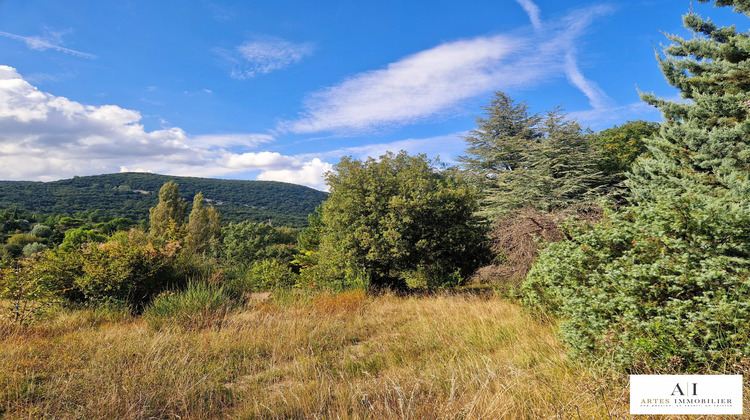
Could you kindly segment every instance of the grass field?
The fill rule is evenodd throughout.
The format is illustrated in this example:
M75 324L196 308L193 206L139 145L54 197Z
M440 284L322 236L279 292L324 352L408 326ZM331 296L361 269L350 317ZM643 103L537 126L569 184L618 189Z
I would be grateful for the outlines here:
M467 295L440 295L427 297L365 296L361 291L273 302L257 300L242 308L202 315L208 322L163 326L157 330L149 322L117 311L61 310L33 326L21 330L4 323L0 329L0 417L5 418L243 418L495 419L508 418L629 418L627 376L599 373L567 358L551 327L534 319L516 305L495 297Z

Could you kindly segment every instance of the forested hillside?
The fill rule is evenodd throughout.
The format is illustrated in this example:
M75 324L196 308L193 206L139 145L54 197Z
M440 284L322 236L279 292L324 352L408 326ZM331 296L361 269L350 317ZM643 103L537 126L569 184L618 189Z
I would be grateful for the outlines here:
M146 173L119 173L113 174L79 177L51 182L0 181L0 209L16 209L48 214L66 214L70 215L95 212L104 217L125 217L135 220L148 219L148 209L157 204L159 187L170 180L179 183L183 198L190 200L199 192L203 192L207 202L219 210L225 222L236 222L246 220L258 222L271 220L274 224L298 227L306 226L307 216L327 197L326 193L302 186L280 182L227 180L169 176Z

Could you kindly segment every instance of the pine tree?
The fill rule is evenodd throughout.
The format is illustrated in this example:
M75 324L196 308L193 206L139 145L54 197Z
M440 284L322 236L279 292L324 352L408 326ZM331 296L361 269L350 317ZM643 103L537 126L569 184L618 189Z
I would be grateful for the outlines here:
M172 236L174 240L179 235L179 232L184 223L187 209L187 203L179 197L179 191L178 184L170 180L162 186L159 192L159 202L156 207L150 208L150 231L153 236L161 238Z
M218 240L221 230L221 223L219 214L213 206L207 208L204 204L204 194L200 192L194 196L193 206L188 218L187 233L185 240L187 250L198 254L202 254L209 249L212 243Z
M640 160L634 168L634 174L629 183L636 201L641 202L669 197L704 194L725 200L742 199L750 193L750 180L747 173L750 165L750 38L747 32L737 32L735 27L720 27L692 12L683 17L684 25L695 35L690 41L674 35L667 36L674 43L664 50L666 57L657 56L660 66L669 83L679 89L687 102L675 103L647 94L642 95L644 100L660 109L665 121L656 137L646 143L651 156ZM731 5L747 14L747 5L741 1L718 1L716 5Z
M465 138L468 146L465 156L461 157L464 168L482 181L486 194L483 204L483 215L493 218L504 217L511 211L524 206L547 211L591 200L605 192L603 186L608 183L597 167L600 154L592 142L592 136L577 123L569 119L558 109L549 112L543 117L537 114L530 115L526 103L517 103L503 92L497 92L495 98L485 109L485 117L477 118L478 128Z
M739 32L733 27L719 27L691 12L682 20L695 36L689 40L669 35L672 43L658 59L668 82L679 89L687 102L674 103L645 94L643 99L659 108L665 118L656 136L645 140L649 155L637 160L628 183L633 191L633 204L612 215L610 219L587 232L573 232L574 240L550 245L538 259L524 285L526 301L556 311L565 319L560 331L573 351L628 367L639 366L655 373L710 370L732 372L750 351L746 328L750 323L750 196L750 40L747 32ZM748 15L750 8L748 1L717 0L716 5L730 5Z
M485 112L485 116L476 118L477 128L469 133L465 138L468 147L466 151L467 155L459 158L466 169L486 179L493 179L502 171L514 170L523 166L524 152L542 137L538 127L542 119L536 114L529 114L529 107L525 102L517 103L509 96L499 90L489 105L481 107Z

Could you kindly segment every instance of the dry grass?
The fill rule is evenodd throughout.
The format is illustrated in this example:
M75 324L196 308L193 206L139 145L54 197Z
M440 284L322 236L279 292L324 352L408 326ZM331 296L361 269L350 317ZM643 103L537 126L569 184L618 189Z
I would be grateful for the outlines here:
M297 302L258 301L228 315L223 327L200 330L163 329L157 332L140 319L111 314L107 316L86 311L65 312L28 330L0 324L0 417L9 418L237 418L368 418L373 419L628 418L627 383L620 377L601 376L567 359L550 326L539 323L512 304L496 298L450 295L415 298L387 296L369 297L357 292L338 295L323 295Z

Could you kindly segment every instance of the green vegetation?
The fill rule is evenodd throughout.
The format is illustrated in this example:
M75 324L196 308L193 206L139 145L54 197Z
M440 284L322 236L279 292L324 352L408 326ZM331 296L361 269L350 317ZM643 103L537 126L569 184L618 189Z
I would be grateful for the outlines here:
M225 222L238 222L247 220L257 222L272 222L276 225L305 227L307 215L327 197L324 192L297 185L270 181L246 181L167 176L145 173L119 173L105 175L76 177L72 179L49 182L34 182L0 181L0 209L14 209L48 215L64 215L80 217L96 222L119 217L128 218L135 221L146 220L149 215L149 209L157 204L159 188L169 180L178 183L183 197L192 199L199 191L203 193L207 202L217 207Z
M295 187L272 190L274 206L297 202L288 216L238 220L230 199L266 185L184 178L192 207L173 177L128 173L60 182L89 194L106 190L94 202L118 196L150 199L149 221L117 217L108 209L54 216L17 210L0 211L0 416L11 418L46 417L121 418L170 417L213 418L619 418L627 416L627 373L750 373L750 120L750 34L712 24L690 12L683 21L696 37L689 41L672 35L660 63L668 81L691 101L674 103L644 93L643 99L664 112L663 124L634 121L593 134L557 111L531 115L527 106L498 91L468 137L463 170L402 152L361 161L345 156L327 176L330 195ZM741 1L717 1L750 15ZM281 219L308 226L302 230L280 225ZM303 207L309 215L306 223L296 216ZM164 180L157 198L156 187L144 184ZM222 227L224 209L234 213Z
M484 229L474 214L477 209L477 194L467 183L450 171L438 171L425 156L408 156L404 151L396 155L389 153L376 160L371 158L364 162L344 157L326 179L332 193L320 208L320 225L312 228L319 234L318 262L330 280L350 276L359 277L373 288L405 288L407 279L416 278L429 287L456 286L480 264L485 256L484 241ZM320 273L316 273L315 279L321 281Z
M477 118L478 127L466 137L468 148L462 160L467 171L480 181L486 192L483 209L485 214L494 218L507 216L511 212L520 208L528 207L549 211L588 201L604 195L603 187L611 183L597 165L602 154L592 140L592 136L574 121L569 120L556 109L543 116L529 114L526 103L517 103L505 93L498 91L490 104L484 108L486 116Z
M632 192L633 205L621 209L590 230L572 230L570 240L548 247L529 274L525 287L527 301L562 318L562 337L577 354L594 359L602 358L620 368L664 372L736 371L738 363L746 363L750 345L746 328L750 320L748 307L750 268L750 182L747 163L750 127L750 88L744 76L750 69L750 52L740 46L748 45L748 35L731 27L721 28L691 12L683 18L685 25L696 37L690 41L673 36L660 63L667 80L691 102L673 103L644 93L643 99L659 108L666 117L657 134L644 140L649 153L635 161L628 184ZM721 2L730 6L739 2Z

